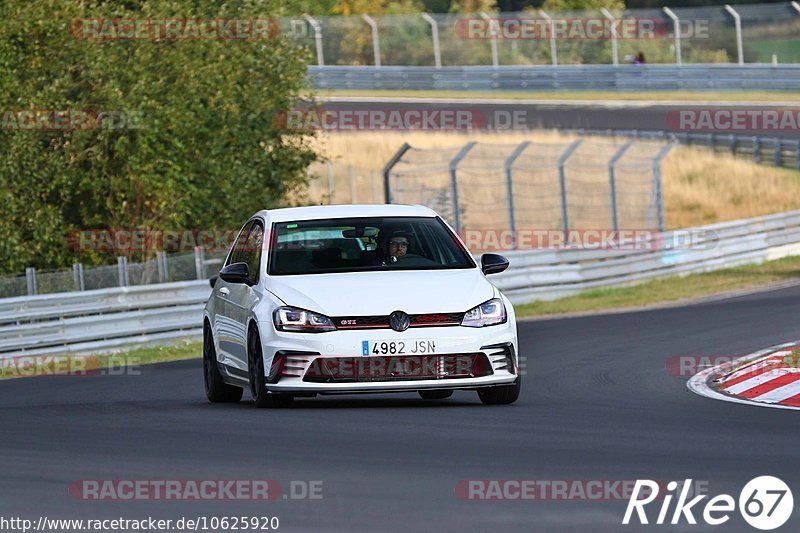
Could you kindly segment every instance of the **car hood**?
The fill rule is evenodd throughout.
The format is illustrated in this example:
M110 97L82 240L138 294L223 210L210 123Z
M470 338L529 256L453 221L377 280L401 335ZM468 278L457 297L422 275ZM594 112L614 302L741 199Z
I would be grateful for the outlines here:
M387 315L396 310L401 310L410 314L464 312L495 296L495 290L478 268L460 270L372 272L337 273L310 275L276 276L267 278L267 289L287 304L331 316Z

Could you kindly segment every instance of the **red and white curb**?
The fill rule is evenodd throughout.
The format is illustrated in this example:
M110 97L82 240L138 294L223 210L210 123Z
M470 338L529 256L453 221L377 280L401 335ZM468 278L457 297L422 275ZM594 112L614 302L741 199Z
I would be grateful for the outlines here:
M786 359L794 349L800 346L800 342L792 342L771 347L720 365L705 369L688 380L687 386L691 391L702 396L725 401L783 409L800 410L800 369L789 364Z

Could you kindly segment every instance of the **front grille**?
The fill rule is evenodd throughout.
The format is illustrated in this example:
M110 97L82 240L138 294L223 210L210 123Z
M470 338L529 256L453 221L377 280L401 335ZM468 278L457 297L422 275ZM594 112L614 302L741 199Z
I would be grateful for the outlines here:
M332 320L337 329L347 330L364 329L390 329L389 322L389 315L375 315L371 316L354 316L332 317ZM464 312L458 313L434 313L410 315L410 328L420 327L456 326L460 325L464 316Z
M435 380L480 377L493 374L491 367L485 353L470 353L468 354L456 354L413 356L326 357L317 357L309 366L303 379L304 382L330 383L423 380Z

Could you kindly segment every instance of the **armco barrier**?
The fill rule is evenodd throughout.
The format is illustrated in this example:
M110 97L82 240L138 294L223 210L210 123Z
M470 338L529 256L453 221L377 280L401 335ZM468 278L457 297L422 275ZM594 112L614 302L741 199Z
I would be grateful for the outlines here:
M309 66L308 74L311 84L317 89L360 90L453 90L478 91L533 91L575 90L640 91L688 90L697 91L742 90L800 90L800 64L746 64L636 65L619 65L499 66L430 67L374 66Z
M198 337L202 332L202 309L210 293L208 280L201 280L96 290L0 299L0 356L23 353L45 354L96 351L187 337Z
M657 249L639 250L534 250L504 252L512 262L508 271L492 276L492 280L515 303L554 299L592 288L626 285L657 277L709 271L738 265L756 263L791 255L800 255L800 211L783 213L665 233L659 237ZM185 337L199 338L202 332L202 308L210 293L207 281L194 281L12 298L0 300L0 357L18 354L84 353ZM700 245L684 248L671 248L660 243L669 243L687 233L705 236Z

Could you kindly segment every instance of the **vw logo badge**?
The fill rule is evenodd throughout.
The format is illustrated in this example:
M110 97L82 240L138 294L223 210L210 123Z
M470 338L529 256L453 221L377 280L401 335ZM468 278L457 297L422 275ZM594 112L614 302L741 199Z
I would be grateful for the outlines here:
M405 312L397 310L391 313L389 317L389 324L392 329L399 332L407 330L409 328L411 320L409 316Z

